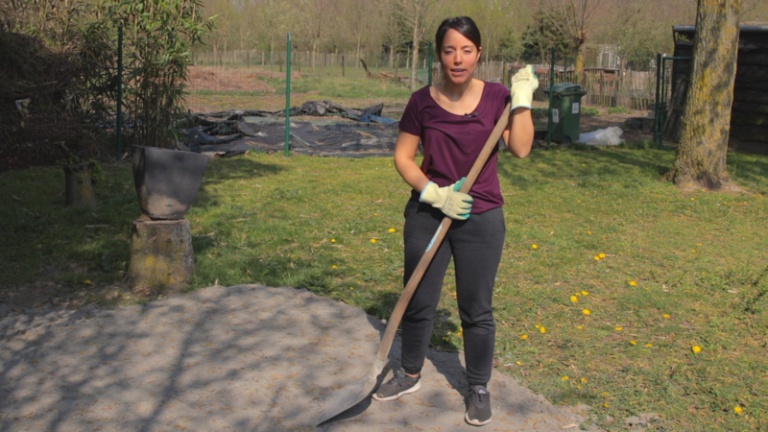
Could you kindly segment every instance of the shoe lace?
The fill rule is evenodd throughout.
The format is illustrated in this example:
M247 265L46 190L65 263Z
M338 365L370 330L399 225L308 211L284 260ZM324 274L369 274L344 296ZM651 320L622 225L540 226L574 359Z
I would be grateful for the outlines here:
M414 384L408 380L413 380L415 379L409 376L401 369L394 372L393 376L388 383L397 383L398 387L403 387L410 384Z
M472 389L471 392L472 397L476 400L478 405L482 405L486 399L488 394L487 390L481 389Z

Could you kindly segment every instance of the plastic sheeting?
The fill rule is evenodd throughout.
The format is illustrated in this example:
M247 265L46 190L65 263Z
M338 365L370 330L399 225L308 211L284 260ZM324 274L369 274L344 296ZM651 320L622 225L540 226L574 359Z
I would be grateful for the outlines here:
M610 127L580 134L578 141L586 145L609 146L615 146L624 143L624 141L621 137L623 130L615 125Z
M328 101L312 101L291 109L291 117L315 116L336 118L331 120L309 121L290 121L290 152L323 156L356 157L392 155L398 130L398 121L381 116L383 104L361 109L349 109ZM227 156L242 154L250 150L269 152L285 151L285 124L284 111L235 110L222 112L193 114L189 118L188 128L182 130L182 143L192 151Z

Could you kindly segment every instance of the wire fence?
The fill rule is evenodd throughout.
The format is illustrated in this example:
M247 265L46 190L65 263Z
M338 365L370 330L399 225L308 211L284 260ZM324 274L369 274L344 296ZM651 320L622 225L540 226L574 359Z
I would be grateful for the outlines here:
M554 83L577 83L587 92L582 102L586 105L609 107L621 107L632 110L649 111L654 109L656 88L656 71L636 71L622 68L600 67L585 68L582 74L578 75L572 66L555 66ZM342 74L364 69L368 72L406 84L410 78L410 54L399 53L360 60L355 53L334 52L328 53L314 53L307 51L293 51L291 69L300 73L319 73L331 69ZM228 50L193 53L193 64L218 71L217 75L232 79L235 75L253 73L248 69L262 67L281 72L286 68L286 52L250 50ZM493 61L481 61L475 73L476 77L487 81L508 83L511 75L524 65L518 62ZM428 84L431 73L433 83L440 79L439 63L435 62L429 68L427 59L423 55L418 65L417 78L422 85ZM544 61L534 64L541 83L536 95L536 100L546 100L546 90L549 86L551 65Z

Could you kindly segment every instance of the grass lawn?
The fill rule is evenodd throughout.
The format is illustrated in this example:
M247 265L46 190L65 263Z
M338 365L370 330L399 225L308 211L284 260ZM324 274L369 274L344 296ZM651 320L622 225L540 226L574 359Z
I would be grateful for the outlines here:
M730 173L745 192L683 192L661 179L675 158L672 151L625 147L593 149L576 148L536 150L525 160L504 154L499 165L506 205L507 237L495 294L497 328L497 369L514 376L555 403L591 405L592 421L612 431L626 428L624 418L646 414L656 419L652 430L768 430L768 369L765 358L768 341L768 200L768 159L764 156L728 154ZM374 315L387 318L402 288L402 210L409 191L395 171L391 158L346 159L254 154L217 160L209 164L203 186L189 214L197 263L194 288L245 283L300 287L359 307ZM58 166L0 173L0 303L44 291L71 306L93 301L106 306L143 301L124 287L123 278L128 265L131 221L140 215L128 164L105 164L103 179L97 185L98 208L91 210L64 207L64 173ZM452 278L449 269L432 344L443 349L462 349Z

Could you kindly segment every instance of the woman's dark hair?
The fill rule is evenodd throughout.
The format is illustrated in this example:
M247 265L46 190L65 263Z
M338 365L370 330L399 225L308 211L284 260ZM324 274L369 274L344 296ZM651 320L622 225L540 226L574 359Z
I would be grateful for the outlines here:
M436 43L435 49L440 52L445 35L449 29L453 29L457 31L475 44L478 49L482 48L480 31L474 21L470 17L464 16L447 18L438 26L435 39Z

